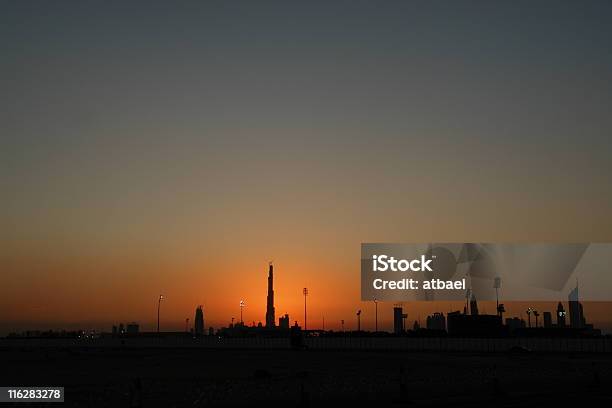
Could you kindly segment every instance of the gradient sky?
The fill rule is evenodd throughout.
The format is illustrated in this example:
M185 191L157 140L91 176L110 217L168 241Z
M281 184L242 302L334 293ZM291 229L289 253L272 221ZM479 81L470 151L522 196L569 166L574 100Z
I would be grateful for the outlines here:
M239 299L246 299L245 321L264 320L268 260L275 261L277 314L288 312L293 320L302 320L302 287L310 287L309 308L312 324L337 328L341 319L354 326L354 311L374 308L359 302L360 242L565 242L612 241L612 2L372 2L368 1L163 3L6 1L0 3L0 109L1 137L0 162L0 332L31 327L109 327L112 322L136 320L151 330L160 291L167 297L161 313L164 327L180 329L198 304L204 304L207 324L220 325L239 315ZM587 318L606 324L612 305L586 305ZM407 309L411 320L437 309L447 312L452 305L414 304ZM391 326L390 305L381 305L381 325ZM370 311L364 317L364 327L373 320Z

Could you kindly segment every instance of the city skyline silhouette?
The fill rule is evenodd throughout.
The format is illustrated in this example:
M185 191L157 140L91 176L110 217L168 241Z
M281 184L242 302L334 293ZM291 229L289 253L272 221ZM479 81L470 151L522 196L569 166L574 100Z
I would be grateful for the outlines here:
M471 293L471 303L467 305L467 300L459 302L455 301L440 301L386 302L387 307L382 307L381 301L374 299L370 302L360 301L357 316L356 328L350 323L345 326L345 318L336 323L328 321L327 330L331 332L357 331L397 333L397 318L394 310L399 306L406 312L403 316L403 330L409 330L411 326L406 326L406 319L416 327L430 328L429 319L436 316L450 316L457 312L466 315L500 315L500 325L508 324L507 319L516 319L521 322L523 328L556 327L557 323L548 322L547 327L544 320L539 326L537 318L540 314L552 313L558 323L557 312L564 309L563 304L567 304L570 312L565 323L565 311L561 327L574 328L583 328L587 323L586 317L588 313L583 311L584 302L579 299L578 290L578 281L576 286L569 294L566 300L555 301L507 302L502 299L501 309L499 298L495 304L491 301L480 301L480 313L477 304L477 299ZM281 319L288 319L287 328L292 324L301 326L302 330L306 330L306 302L303 316L281 315L277 323L275 316L273 262L269 261L268 266L266 306L265 319L257 318L243 320L243 314L246 303L243 297L239 302L239 319L234 316L224 323L216 323L220 320L209 319L211 313L214 317L215 311L207 309L202 305L195 306L195 318L189 326L189 316L184 321L184 331L189 332L196 336L208 334L209 330L217 331L224 328L241 327L249 328L264 327L271 330L282 326ZM166 319L160 330L160 313L162 300L167 301L168 297L160 293L158 297L156 330L150 330L147 320L132 319L125 323L138 327L134 331L179 332L176 322ZM31 326L11 329L9 334L36 333L54 331L59 334L63 331L74 332L74 328L88 332L92 331L100 333L109 332L109 327L88 328L75 321L75 326L50 328ZM315 319L314 328L311 324L310 331L325 331L325 311L319 321ZM374 305L375 312L373 317L364 315L364 324L362 325L362 309L370 303ZM123 333L124 322L118 328L117 324L112 325L112 332ZM572 303L580 305L580 317L577 316ZM421 316L421 310L434 310L428 314ZM379 303L381 308L384 315L379 316ZM608 302L598 302L608 308ZM393 310L393 317L389 320L390 315L389 310ZM531 319L532 312L535 318L533 326ZM123 319L113 319L113 324ZM205 312L208 325L204 324ZM440 330L448 331L446 325ZM472 292L468 288L466 297ZM307 291L303 288L304 297ZM589 321L591 328L594 323ZM415 305L426 306L420 308ZM574 322L581 321L580 325ZM606 329L604 322L604 334Z
M612 247L612 1L334 1L237 0L210 2L22 0L0 2L0 135L0 358L1 364L0 401L47 404L35 396L41 386L59 396L66 407L211 407L466 406L606 406L612 398L612 276L606 247ZM364 272L364 261L383 254L412 265L411 251L361 253L366 245L413 243L440 268L421 272L420 281L467 279L459 294L424 288L415 301L379 290L371 284L379 278L389 288L402 280L393 270Z
M277 279L278 313L301 316L303 287L308 287L312 324L333 327L363 308L364 325L370 324L372 305L358 305L358 246L363 242L612 242L612 225L610 83L611 61L608 49L610 5L605 2L567 6L495 4L489 7L391 2L383 6L331 4L236 4L198 4L183 8L98 5L45 4L32 8L14 2L1 7L6 82L0 108L6 143L1 150L3 197L0 219L0 271L0 333L12 328L77 324L106 326L116 320L152 322L160 289L168 297L161 320L180 328L195 305L204 304L218 326L237 316L238 302L244 297L251 320L265 314L265 282L260 278L261 265L272 257L283 272ZM585 305L594 320L607 325L608 306ZM418 304L413 306L417 315L433 313Z

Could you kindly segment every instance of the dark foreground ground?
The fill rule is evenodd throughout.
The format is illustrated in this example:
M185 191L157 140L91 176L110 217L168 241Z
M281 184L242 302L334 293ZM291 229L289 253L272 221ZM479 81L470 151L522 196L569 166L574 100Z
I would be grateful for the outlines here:
M363 405L375 407L388 406L530 406L596 404L608 406L612 403L612 355L528 354L490 354L405 352L252 350L170 349L22 349L0 349L1 385L64 386L66 397L64 406L89 407L123 407L138 406L151 407L266 406L340 406ZM34 404L20 403L13 406L26 407ZM44 406L62 406L58 403Z

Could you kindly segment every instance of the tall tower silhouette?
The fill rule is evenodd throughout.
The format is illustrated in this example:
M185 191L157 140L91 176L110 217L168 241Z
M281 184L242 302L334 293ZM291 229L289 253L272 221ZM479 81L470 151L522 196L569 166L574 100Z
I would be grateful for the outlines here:
M274 302L273 279L273 266L271 261L269 264L268 287L267 301L266 322L266 327L271 328L275 327L275 313Z
M202 305L199 305L196 309L195 314L194 333L196 337L201 337L204 333L204 322L203 309Z
M470 302L470 314L473 315L479 315L478 306L476 298L474 294L472 292Z
M576 285L574 289L571 290L568 296L569 310L570 326L573 328L583 328L585 324L584 314L582 305L579 301L579 292L578 281L576 281Z
M564 328L566 327L566 313L563 306L561 302L559 302L557 308L557 327Z

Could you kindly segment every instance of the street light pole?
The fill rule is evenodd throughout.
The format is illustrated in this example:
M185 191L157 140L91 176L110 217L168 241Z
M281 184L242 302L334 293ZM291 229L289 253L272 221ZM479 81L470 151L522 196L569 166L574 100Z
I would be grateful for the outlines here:
M375 308L375 332L378 332L378 313L377 306L378 302L376 298L374 298Z
M357 312L357 316L358 324L357 331L360 332L360 320L361 310L358 310Z
M243 308L245 305L245 304L244 300L240 300L240 321L242 325L243 323Z
M164 298L163 295L160 294L158 300L157 319L157 331L159 334L160 330L160 308L161 302Z
M307 329L307 307L306 300L308 293L308 288L304 287L306 288L303 288L304 302L304 331L308 330Z
M501 312L500 314L499 294L499 289L501 285L501 278L499 277L495 277L494 282L494 287L496 291L496 311L498 316L500 316Z

